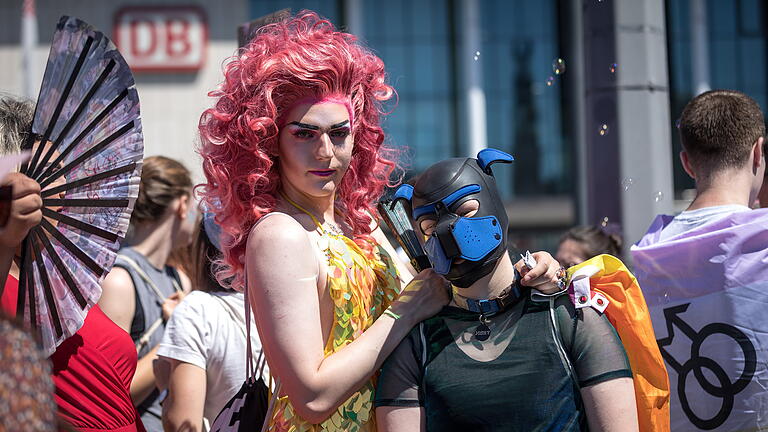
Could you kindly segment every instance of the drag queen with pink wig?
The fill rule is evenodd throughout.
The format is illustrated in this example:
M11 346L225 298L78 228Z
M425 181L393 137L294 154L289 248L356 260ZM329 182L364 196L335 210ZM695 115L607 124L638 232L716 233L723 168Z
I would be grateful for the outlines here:
M332 24L309 11L262 28L253 40L225 65L224 83L210 95L217 99L214 107L204 111L200 123L204 172L208 180L202 191L224 233L222 270L217 276L239 290L246 288L272 375L281 379L281 388L268 429L275 431L375 431L373 403L376 370L416 323L437 313L448 301L447 281L429 269L414 276L396 260L394 251L377 224L375 206L395 167L393 152L384 146L384 133L380 125L383 103L393 96L394 90L385 81L384 63L349 34L336 31ZM558 264L545 253L527 277L529 285L553 285Z

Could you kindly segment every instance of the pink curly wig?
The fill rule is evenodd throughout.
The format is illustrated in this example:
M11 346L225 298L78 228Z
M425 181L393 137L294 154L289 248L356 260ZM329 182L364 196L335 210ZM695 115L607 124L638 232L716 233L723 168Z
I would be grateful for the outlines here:
M280 120L296 102L310 98L319 100L341 96L348 100L354 145L351 163L338 189L336 199L356 237L370 236L371 215L377 215L374 204L390 181L395 166L393 150L383 147L384 135L380 122L382 103L393 96L395 90L385 82L384 64L379 58L358 43L353 35L336 31L333 25L313 12L302 11L296 17L261 28L254 39L224 65L224 83L208 95L217 98L215 106L203 112L199 124L201 142L200 153L207 182L202 185L201 195L215 211L215 218L227 235L222 242L224 257L217 276L220 281L232 277L231 286L240 289L243 283L242 273L246 241L251 228L263 215L273 211L281 184L276 160Z

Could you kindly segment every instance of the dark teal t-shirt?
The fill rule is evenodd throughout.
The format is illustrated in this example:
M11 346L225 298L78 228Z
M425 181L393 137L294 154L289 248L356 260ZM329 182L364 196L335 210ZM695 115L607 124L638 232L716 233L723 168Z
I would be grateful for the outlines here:
M551 308L549 302L535 302L527 294L524 299L505 311L491 318L491 338L482 342L474 338L474 330L479 325L478 314L447 305L439 314L415 327L385 362L377 386L375 406L397 406L424 407L427 431L573 431L588 430L579 388L622 377L632 377L627 356L616 332L606 317L589 307L576 311L567 296L558 297Z

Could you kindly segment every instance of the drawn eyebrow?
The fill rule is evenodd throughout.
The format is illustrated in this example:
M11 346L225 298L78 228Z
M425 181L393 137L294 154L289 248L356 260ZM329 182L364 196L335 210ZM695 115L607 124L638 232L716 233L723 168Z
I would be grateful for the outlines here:
M340 128L349 124L349 120L346 120L341 122L330 126L329 130L332 130Z
M289 125L295 125L302 128L306 129L315 130L319 130L320 128L319 126L303 123L296 121L294 121L289 123Z
M305 123L303 123L296 121L294 121L287 124L294 125L304 129L317 130L321 129L319 126ZM329 131L341 128L349 124L349 120L344 120L344 121L331 125L328 129Z

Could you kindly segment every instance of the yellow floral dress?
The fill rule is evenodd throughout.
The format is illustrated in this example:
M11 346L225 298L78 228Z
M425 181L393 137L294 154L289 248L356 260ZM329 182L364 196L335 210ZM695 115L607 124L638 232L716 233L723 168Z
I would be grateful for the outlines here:
M325 251L328 262L327 286L334 303L334 320L325 350L326 357L340 350L361 335L383 312L397 295L399 290L398 274L394 263L386 251L380 246L367 240L353 241L345 236L329 233L315 220L323 241L328 241ZM279 432L313 432L376 431L373 402L375 390L375 375L345 402L326 420L319 424L312 424L297 416L287 396L277 399L268 431Z

